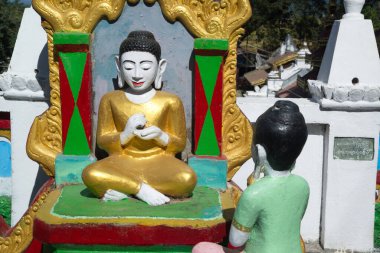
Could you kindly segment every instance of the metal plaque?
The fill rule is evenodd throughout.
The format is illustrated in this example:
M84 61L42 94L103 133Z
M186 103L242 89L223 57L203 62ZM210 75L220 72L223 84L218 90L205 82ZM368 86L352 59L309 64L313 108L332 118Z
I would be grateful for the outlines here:
M334 137L334 146L333 155L334 159L349 160L364 160L369 161L373 160L374 156L374 138L368 138L346 137Z

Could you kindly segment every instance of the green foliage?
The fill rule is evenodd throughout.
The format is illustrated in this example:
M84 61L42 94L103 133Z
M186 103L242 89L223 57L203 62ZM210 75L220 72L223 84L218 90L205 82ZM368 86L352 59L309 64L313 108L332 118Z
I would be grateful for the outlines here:
M364 7L362 12L364 15L366 19L371 19L373 23L374 29L376 31L380 30L380 0L373 0L371 1L366 1L366 3Z
M375 210L375 219L374 236L374 244L375 248L379 248L380 246L380 203L376 203Z
M11 223L11 197L7 196L0 196L0 215L3 216L3 217L8 225L12 224Z
M16 39L18 31L25 5L21 3L17 0L16 1L4 0L0 0L0 71L1 69L1 64L8 63L13 51L14 46Z
M276 49L285 38L287 34L292 35L296 42L301 42L305 40L310 41L317 41L320 33L323 27L323 20L327 12L327 5L324 1L316 0L254 0L252 6L253 12L253 16L246 26L246 33L247 35L252 33L257 45L263 49L269 51Z
M320 38L323 31L329 31L334 20L340 20L345 12L344 7L343 0L331 0L327 1L315 0L253 0L252 3L253 16L248 22L245 27L246 33L242 40L246 39L254 43L256 47L270 52L279 47L281 42L283 42L287 34L291 34L295 42L299 44L305 41L310 42L309 47L314 50L325 46L326 38ZM373 23L375 32L379 33L380 29L380 0L367 0L362 11L366 19L371 19Z

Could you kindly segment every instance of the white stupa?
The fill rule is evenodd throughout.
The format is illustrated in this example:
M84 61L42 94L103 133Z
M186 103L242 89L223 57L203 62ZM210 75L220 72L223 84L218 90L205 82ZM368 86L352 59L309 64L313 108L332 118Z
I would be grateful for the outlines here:
M335 21L331 31L318 76L316 81L309 81L309 87L313 97L321 103L322 108L342 110L380 110L380 61L372 21L364 18L364 15L360 13L366 0L344 0L346 13L341 20Z

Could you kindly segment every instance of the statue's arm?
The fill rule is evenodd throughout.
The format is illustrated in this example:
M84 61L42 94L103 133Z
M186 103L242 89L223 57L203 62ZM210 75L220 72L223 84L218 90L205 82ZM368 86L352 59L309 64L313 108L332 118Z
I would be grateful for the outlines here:
M106 94L101 100L99 108L97 131L97 142L98 146L104 150L109 154L117 152L122 150L120 138L120 132L117 131L113 117L110 103L110 99Z
M170 107L168 111L167 119L168 119L167 129L163 130L168 134L168 140L167 151L174 154L181 152L185 148L186 142L186 124L185 113L183 105L180 99L178 98L170 102Z
M230 232L229 238L229 242L232 247L240 247L244 245L247 241L249 237L250 232L257 220L260 212L260 207L258 199L256 198L256 194L254 188L253 190L253 185L244 191L240 199L237 207L235 213Z

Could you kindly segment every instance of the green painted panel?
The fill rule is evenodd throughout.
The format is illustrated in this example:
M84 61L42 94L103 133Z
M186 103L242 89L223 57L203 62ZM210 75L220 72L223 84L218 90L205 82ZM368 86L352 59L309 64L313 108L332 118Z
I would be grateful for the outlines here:
M87 53L83 52L68 53L60 52L59 54L60 56L65 69L72 92L74 99L75 103L76 102L78 97L81 86L84 71L87 57Z
M74 45L81 45L86 44L87 46L90 42L90 34L86 33L70 32L55 32L53 36L53 41L54 45L65 45L69 44Z
M218 77L219 70L223 59L221 56L204 56L196 55L195 58L199 68L200 74L202 81L206 97L207 100L209 105L211 104L215 86L216 86L216 82Z
M148 253L163 252L180 253L191 252L192 246L160 246L162 245L154 246L137 246L123 247L119 246L97 245L82 246L78 245L54 245L50 246L45 246L43 252L46 253L90 253L94 252L96 253L100 252L105 253L126 253L124 252L133 253L139 253L143 252Z
M72 116L68 130L67 135L66 142L64 148L63 154L68 155L87 155L91 153L91 151L88 145L88 143L82 120L79 112L78 107L74 107L73 115Z
M218 156L220 153L215 131L214 125L211 112L212 111L208 110L204 123L200 137L198 143L198 147L196 151L195 150L196 155Z
M214 50L222 50L224 51L228 50L228 40L224 39L211 39L199 38L194 40L194 49Z
M113 202L112 201L106 202L101 201L90 193L84 185L70 185L64 187L60 196L52 211L52 215L64 217L127 217L144 217L178 219L211 219L221 217L222 213L219 196L219 194L216 190L206 187L195 187L192 198L179 202L170 203L165 205L157 206L150 206L144 202L131 198Z

